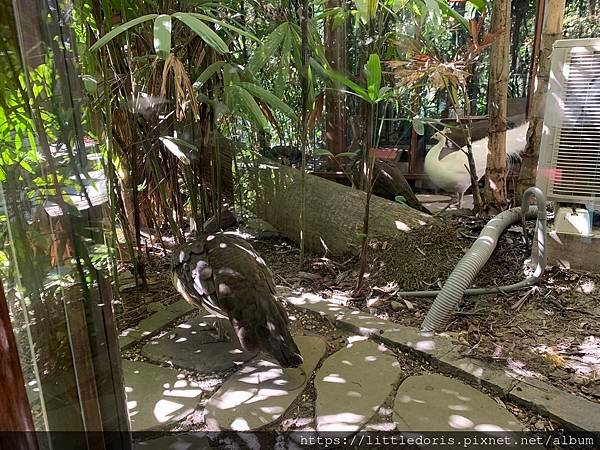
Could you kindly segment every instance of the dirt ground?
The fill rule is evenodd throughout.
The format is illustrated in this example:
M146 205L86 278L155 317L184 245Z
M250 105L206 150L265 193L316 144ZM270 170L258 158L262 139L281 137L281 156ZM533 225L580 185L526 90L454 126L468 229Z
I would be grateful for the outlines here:
M469 356L495 362L528 376L539 377L560 388L600 403L600 276L552 268L547 271L540 286L517 293L466 298L445 330L457 341L470 347ZM252 241L253 245L271 267L277 284L343 300L349 305L363 309L382 318L418 328L433 300L403 297L397 294L403 290L422 289L439 289L457 262L477 237L486 221L468 217L449 216L420 236L413 234L410 239L396 242L372 242L370 267L366 293L362 298L353 299L350 295L355 283L358 263L356 259L341 261L313 257L299 270L299 252L296 245L282 238ZM127 328L165 305L180 299L170 282L168 256L147 260L148 290L144 292L136 291L134 283L121 281L122 295L117 311L119 329ZM475 286L494 286L512 283L523 279L523 265L530 253L519 227L513 227L503 235L494 254L475 281ZM326 337L329 355L343 346L349 336L318 317L288 307L295 332ZM283 417L271 427L280 430L307 430L313 427L314 388L311 379L305 391ZM511 404L505 404L530 430L553 429L552 423ZM399 351L397 356L407 376L432 370L427 364ZM178 424L172 431L202 430L202 401L197 414ZM400 249L408 245L419 247L423 260L402 261ZM220 385L227 374L200 380L207 392L206 400ZM376 420L384 421L387 411L385 404ZM135 347L126 356L136 359L140 356Z
M600 402L600 276L553 267L548 269L539 285L516 293L466 297L445 330L458 341L470 347L469 356L497 362L525 375L543 379L558 387L596 402ZM439 289L458 261L474 241L485 224L484 220L467 217L448 217L435 231L442 234L423 233L428 237L422 240L413 235L410 242L376 242L372 244L370 271L366 298L352 299L350 295L356 279L356 261L339 262L315 258L302 272L297 270L297 251L287 242L255 243L257 249L272 267L279 281L293 287L300 287L327 297L346 299L347 304L363 309L380 317L410 326L419 327L434 299L401 297L397 292L416 289ZM531 252L524 240L521 227L512 227L502 237L492 257L476 278L474 286L481 287L511 284L524 279L524 264ZM422 250L423 260L404 261L398 255L403 245L417 246ZM533 222L529 222L527 231L531 237Z

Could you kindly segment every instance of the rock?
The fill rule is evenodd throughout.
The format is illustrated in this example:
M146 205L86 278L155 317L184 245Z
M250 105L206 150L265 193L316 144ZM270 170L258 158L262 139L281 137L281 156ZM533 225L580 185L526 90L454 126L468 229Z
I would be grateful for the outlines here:
M184 374L175 369L162 367L148 363L131 361L123 359L122 364L125 389L132 431L150 430L182 419L194 411L202 394L202 390L197 383L187 381Z
M400 431L434 431L438 432L453 431L522 431L522 426L516 417L496 403L493 399L477 390L459 381L437 374L429 374L408 377L399 387L394 404L394 417Z
M397 312L402 310L403 308L402 304L396 301L391 301L391 303L390 304L392 309Z
M303 391L308 380L318 363L325 353L326 345L325 341L319 337L305 336L296 336L295 340L304 358L304 362L301 368L293 368L283 369L271 359L258 357L249 362L223 384L207 403L205 421L210 430L226 430L245 431L252 430L267 425L282 416L292 403Z
M281 233L275 228L267 222L258 218L250 219L245 222L245 226L240 230L251 235L257 239L271 239L276 238L281 236Z
M178 325L169 333L148 342L142 349L142 354L153 361L169 361L175 365L203 374L225 371L242 364L254 356L254 354L243 351L235 338L229 341L219 338L216 331L212 325L214 318L205 313L194 317Z
M544 422L540 420L535 423L535 428L539 430L544 430L545 428L546 427Z
M315 412L316 428L318 432L336 431L350 433L360 430L373 416L389 395L400 377L401 371L396 357L384 347L368 340L363 340L351 344L335 353L326 360L316 374L314 383L317 396L315 404Z

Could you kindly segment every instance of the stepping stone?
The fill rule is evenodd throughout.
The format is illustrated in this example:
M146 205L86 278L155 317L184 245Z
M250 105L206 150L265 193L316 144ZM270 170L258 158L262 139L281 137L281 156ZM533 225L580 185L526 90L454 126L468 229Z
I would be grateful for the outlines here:
M335 353L326 360L318 371L314 382L317 395L315 407L316 428L318 432L336 431L348 434L359 430L370 420L392 391L394 386L398 381L402 373L396 357L384 347L368 340L353 343Z
M139 362L122 359L122 365L124 377L124 383L132 431L139 431L153 429L182 419L194 411L202 394L202 390L197 383L187 381L184 374L175 369L166 368L143 362Z
M140 322L136 327L127 329L122 332L119 337L119 345L122 350L134 343L144 338L148 338L158 333L163 328L172 322L197 308L182 299L170 305Z
M242 350L236 338L229 341L218 337L217 332L213 326L214 317L205 312L178 325L165 334L150 341L142 349L142 354L151 360L164 362L168 361L175 365L203 374L226 371L242 364L256 355Z
M172 435L168 435L163 437L134 443L133 450L180 450L203 449L207 449L211 448L210 442L205 433L197 432L195 433L184 433Z
M258 357L249 362L224 383L207 403L205 419L210 430L227 430L244 431L253 430L266 425L276 420L283 415L295 399L302 393L309 378L326 351L326 344L324 340L318 337L310 336L296 336L294 339L300 350L304 359L303 365L299 368L282 369L273 359Z
M518 419L491 398L477 390L457 380L437 374L426 374L407 378L399 387L394 404L394 418L398 425L399 431L434 431L438 432L453 431L478 431L482 432L491 431L522 431L522 426Z

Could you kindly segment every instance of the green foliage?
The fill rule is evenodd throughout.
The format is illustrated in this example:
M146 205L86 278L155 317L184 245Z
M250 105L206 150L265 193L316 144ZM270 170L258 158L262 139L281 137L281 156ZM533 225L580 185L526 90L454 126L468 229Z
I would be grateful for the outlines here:
M167 15L160 15L155 19L154 26L154 46L157 56L162 59L166 59L171 51L171 33L172 27L171 16Z

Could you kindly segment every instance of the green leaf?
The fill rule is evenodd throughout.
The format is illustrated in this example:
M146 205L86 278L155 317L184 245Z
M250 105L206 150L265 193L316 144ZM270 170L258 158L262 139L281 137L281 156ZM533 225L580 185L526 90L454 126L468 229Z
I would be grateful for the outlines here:
M257 42L261 41L253 34L244 30L241 28L211 17L203 14L191 13L191 15L198 18L208 22L214 23L224 28L228 29Z
M378 7L378 0L356 0L357 14L362 23L366 24L372 20L376 16Z
M207 44L219 53L228 53L229 49L226 43L211 29L203 22L190 14L186 13L176 13L171 15L183 22Z
M356 155L356 153L354 152L342 152L334 155L336 158L347 157L355 157Z
M296 116L294 112L291 108L275 95L263 88L255 84L246 82L238 82L237 85L243 88L255 97L259 98L273 108L277 109L287 116L293 120L296 120Z
M165 60L171 52L171 31L172 29L171 16L162 14L157 17L154 22L154 38L153 36L155 50L158 57Z
M392 87L388 86L384 86L379 90L378 97L379 101L383 100L389 97L393 94Z
M424 127L424 123L422 119L417 117L413 117L412 124L415 131L418 135L422 136L425 132Z
M130 28L147 21L154 19L159 15L155 14L149 14L134 19L118 26L114 28L97 41L94 45L91 46L89 50L92 52L96 51L96 50L109 42L117 36Z
M376 54L371 54L365 67L366 73L367 84L367 88L368 94L372 102L378 101L378 96L381 85L381 68L379 56Z
M486 1L484 0L466 0L470 3L475 6L476 9L483 13L486 9Z
M256 51L252 56L247 66L247 70L252 74L255 74L262 69L275 52L276 50L281 44L286 34L290 32L290 28L288 23L284 22L272 31L265 39Z
M168 136L162 136L158 138L163 144L166 149L168 150L185 164L189 165L193 156L188 154L190 150L197 152L199 148L183 140L174 137ZM182 150L187 148L188 152L187 153Z
M327 149L323 149L322 148L318 149L315 149L313 153L314 156L323 156L332 157L334 156L332 152Z
M200 89L205 82L207 81L225 65L225 61L217 61L206 68L200 75L193 84L193 88L196 90Z
M367 90L363 88L346 77L342 74L334 70L330 69L326 69L313 59L312 58L310 63L313 68L319 73L326 77L335 82L343 85L349 88L350 92L358 96L367 102L371 103Z
M458 21L465 30L469 31L469 24L468 20L449 5L446 0L436 0L440 10L444 12L447 15L452 17Z
M227 87L228 95L230 101L236 104L242 112L248 116L249 120L253 121L256 125L262 129L269 129L268 121L262 112L259 106L250 93L240 86L236 85L231 85Z
M93 76L89 75L82 75L82 79L85 90L89 93L95 93L97 90L97 81Z

